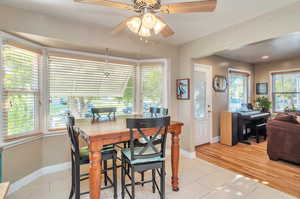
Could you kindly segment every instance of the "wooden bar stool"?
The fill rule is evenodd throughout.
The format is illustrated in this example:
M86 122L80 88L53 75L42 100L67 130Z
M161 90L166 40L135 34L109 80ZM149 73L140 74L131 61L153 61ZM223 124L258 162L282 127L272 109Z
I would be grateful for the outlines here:
M170 124L170 117L163 117L161 118L133 119L127 119L126 122L127 126L130 130L130 147L122 150L122 172L121 176L122 192L122 199L126 198L125 197L125 191L131 199L135 199L135 185L142 185L146 183L152 183L152 190L154 194L157 188L161 199L165 199L165 160L166 140L168 128ZM136 182L135 175L136 172L143 173L152 170L152 179L147 181L143 180L139 182ZM143 147L139 147L135 146L135 133L137 133L145 139L146 143ZM158 129L154 136L150 137L146 136L144 132L148 129L146 128L156 128ZM160 189L156 181L156 171L160 177ZM126 185L126 175L130 179L131 183ZM131 193L128 189L129 185L131 188ZM160 139L156 138L160 135ZM125 166L127 165L129 169Z
M89 174L80 174L80 165L89 164L89 151L88 147L79 147L79 143L78 138L79 133L74 129L75 122L75 118L71 116L67 116L66 121L67 129L71 144L71 152L72 174L72 181L70 194L68 199L72 199L75 194L75 199L79 199L81 195L88 194L90 192L86 192L80 193L80 182L89 179ZM117 170L116 165L117 153L111 145L109 146L105 146L102 151L102 161L104 165L103 169L102 174L104 174L104 182L105 186L100 189L114 188L114 199L117 199ZM112 168L107 168L107 162L112 159ZM108 171L112 170L113 175L113 179L109 178ZM111 186L107 186L109 180Z

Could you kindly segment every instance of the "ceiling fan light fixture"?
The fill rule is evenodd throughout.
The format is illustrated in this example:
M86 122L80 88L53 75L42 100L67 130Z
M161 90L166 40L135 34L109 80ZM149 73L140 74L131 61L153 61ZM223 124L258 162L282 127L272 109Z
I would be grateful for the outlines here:
M159 34L166 26L166 24L161 20L157 18L156 23L153 28L155 34Z
M143 26L149 29L151 29L156 25L157 21L157 20L156 16L151 13L145 13L142 18L142 22Z
M139 34L138 32L139 36L144 37L150 37L151 36L151 32L150 29L147 28L143 26L140 28Z
M126 24L130 31L132 31L132 32L137 34L139 31L142 21L140 17L133 17L133 18L129 20Z

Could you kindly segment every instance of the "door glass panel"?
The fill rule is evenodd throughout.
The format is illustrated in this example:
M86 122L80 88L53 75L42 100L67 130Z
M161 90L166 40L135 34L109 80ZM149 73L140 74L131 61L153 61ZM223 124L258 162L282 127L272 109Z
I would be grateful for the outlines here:
M207 108L206 101L206 73L201 71L194 71L195 78L194 79L194 117L197 119L202 119L206 117L206 106Z

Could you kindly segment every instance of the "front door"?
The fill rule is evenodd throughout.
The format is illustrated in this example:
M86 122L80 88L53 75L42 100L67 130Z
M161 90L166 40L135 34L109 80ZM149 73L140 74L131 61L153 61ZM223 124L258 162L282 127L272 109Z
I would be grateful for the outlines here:
M198 64L194 64L193 69L193 110L193 127L195 138L195 146L202 145L208 143L212 140L212 126L211 128L212 120L211 122L212 116L211 112L212 108L211 106L212 102L212 67L209 65Z

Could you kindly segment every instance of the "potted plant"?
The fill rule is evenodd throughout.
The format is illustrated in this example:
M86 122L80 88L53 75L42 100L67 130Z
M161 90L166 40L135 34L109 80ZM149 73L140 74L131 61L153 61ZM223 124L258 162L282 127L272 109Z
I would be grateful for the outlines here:
M272 104L270 100L266 97L262 96L264 97L258 97L256 100L256 104L259 109L263 112L270 112L270 109Z

